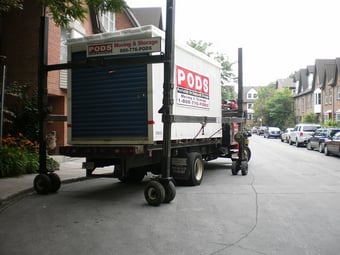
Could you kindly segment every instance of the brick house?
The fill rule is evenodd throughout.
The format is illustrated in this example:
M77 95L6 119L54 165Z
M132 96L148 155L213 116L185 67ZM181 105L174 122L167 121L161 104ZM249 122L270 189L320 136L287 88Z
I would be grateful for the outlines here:
M305 69L301 69L294 74L294 81L296 85L295 92L293 96L294 98L296 122L302 122L303 118L306 114L312 113L316 114L321 124L324 123L328 120L332 119L340 122L340 79L339 75L340 67L340 58L334 59L315 59L315 65L309 66Z
M33 89L37 87L38 79L39 27L43 9L38 0L24 0L24 6L23 10L12 10L0 17L0 55L7 56L7 73L6 86L10 86L15 82L31 85ZM120 13L109 13L99 14L90 9L84 22L76 20L70 24L68 28L58 28L50 17L49 21L48 54L48 64L55 64L62 63L67 61L67 39L80 37L103 32L107 32L144 25L151 24L163 30L162 15L161 8L131 8L127 7ZM67 70L48 72L48 104L52 114L67 115ZM48 133L55 134L57 141L57 147L67 144L67 126L66 122L49 122L47 126ZM138 14L139 19L135 18Z
M308 66L307 68L301 69L299 71L295 72L293 79L296 85L294 98L295 120L298 124L298 122L302 122L303 116L309 113L314 111L313 106L313 82L314 72L312 66Z

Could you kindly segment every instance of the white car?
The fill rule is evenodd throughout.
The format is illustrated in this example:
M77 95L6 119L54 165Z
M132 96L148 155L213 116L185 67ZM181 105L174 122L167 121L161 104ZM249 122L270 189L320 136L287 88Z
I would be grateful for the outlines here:
M295 128L286 128L285 130L281 135L281 142L287 142L287 143L289 142L290 134L294 129Z
M289 143L290 145L295 144L297 148L298 147L301 145L306 145L307 141L307 140L316 130L317 129L321 127L320 124L310 123L303 123L301 124L297 124L294 129L290 134Z

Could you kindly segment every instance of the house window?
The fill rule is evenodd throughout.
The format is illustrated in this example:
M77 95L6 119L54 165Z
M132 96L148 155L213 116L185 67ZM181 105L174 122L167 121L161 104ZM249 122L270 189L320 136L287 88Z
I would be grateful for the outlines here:
M253 95L254 100L255 99L257 98L257 94L255 92Z
M329 89L329 104L332 104L333 102L333 94L331 89Z
M305 111L304 112L305 104L304 98L301 98L301 104L300 105L301 109L301 113L304 113Z
M253 114L249 114L248 112L247 116L247 120L252 120L253 118Z
M248 99L251 99L252 98L252 94L250 93L248 93L247 96Z
M113 12L103 12L101 15L101 23L106 33L107 32L111 32L115 31L115 13Z
M315 104L317 105L321 105L321 93L315 93Z
M252 103L248 103L248 109L252 109L253 108L253 104Z
M328 97L327 92L325 89L324 98L324 104L327 105L328 103Z
M340 113L337 113L336 116L336 121L339 122L340 122Z
M340 87L338 87L337 90L337 99L340 100Z

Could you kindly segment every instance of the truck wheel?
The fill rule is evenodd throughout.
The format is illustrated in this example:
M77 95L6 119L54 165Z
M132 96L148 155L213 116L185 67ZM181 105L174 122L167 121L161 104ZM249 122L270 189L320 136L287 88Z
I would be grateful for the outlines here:
M202 157L200 153L192 152L187 155L187 164L189 175L188 184L193 186L200 185L203 178L204 167L204 163Z
M167 182L164 186L163 184L165 191L165 197L163 203L169 203L175 198L176 194L176 189L174 183L171 181Z
M145 168L137 168L135 169L130 169L129 171L127 180L130 182L137 183L139 183L143 180L146 173L144 169Z
M144 177L146 174L145 170L141 168L133 168L129 170L127 176L122 176L118 177L119 180L124 183L140 183L144 178Z
M239 170L239 165L237 161L232 161L231 172L232 170L232 175L237 175L240 169Z
M241 164L241 172L243 176L246 176L248 173L248 162L246 161L242 161Z
M292 145L292 141L290 137L288 141L289 145Z
M149 205L155 206L159 206L165 199L165 190L161 183L157 181L150 181L146 186L144 190L144 194L145 198Z
M251 151L249 147L247 146L246 145L244 149L245 157L247 160L248 161L250 161L251 157Z
M47 174L39 174L35 177L34 182L34 187L35 191L39 194L48 194L51 189L51 180Z
M57 192L60 188L61 184L61 181L58 175L54 173L49 173L48 175L51 182L51 186L49 191L52 193L53 193Z

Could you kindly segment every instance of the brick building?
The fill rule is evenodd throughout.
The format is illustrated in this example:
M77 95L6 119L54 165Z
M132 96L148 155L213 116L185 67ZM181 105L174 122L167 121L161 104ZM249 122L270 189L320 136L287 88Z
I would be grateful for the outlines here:
M37 87L38 81L38 64L40 18L43 13L43 9L38 0L24 0L24 6L23 10L13 10L0 16L0 55L6 56L7 75L6 86L11 86L14 82L29 85L32 91ZM49 22L48 51L48 64L57 64L67 62L67 47L66 43L68 39L104 32L110 32L122 29L151 24L163 30L162 15L161 8L138 8L132 9L127 7L120 13L97 13L93 10L89 10L84 23L76 20L66 28L57 27L50 17ZM67 115L67 70L48 72L48 101L49 109L52 114L63 115ZM48 133L56 136L57 146L67 145L67 122L49 122L47 126Z

